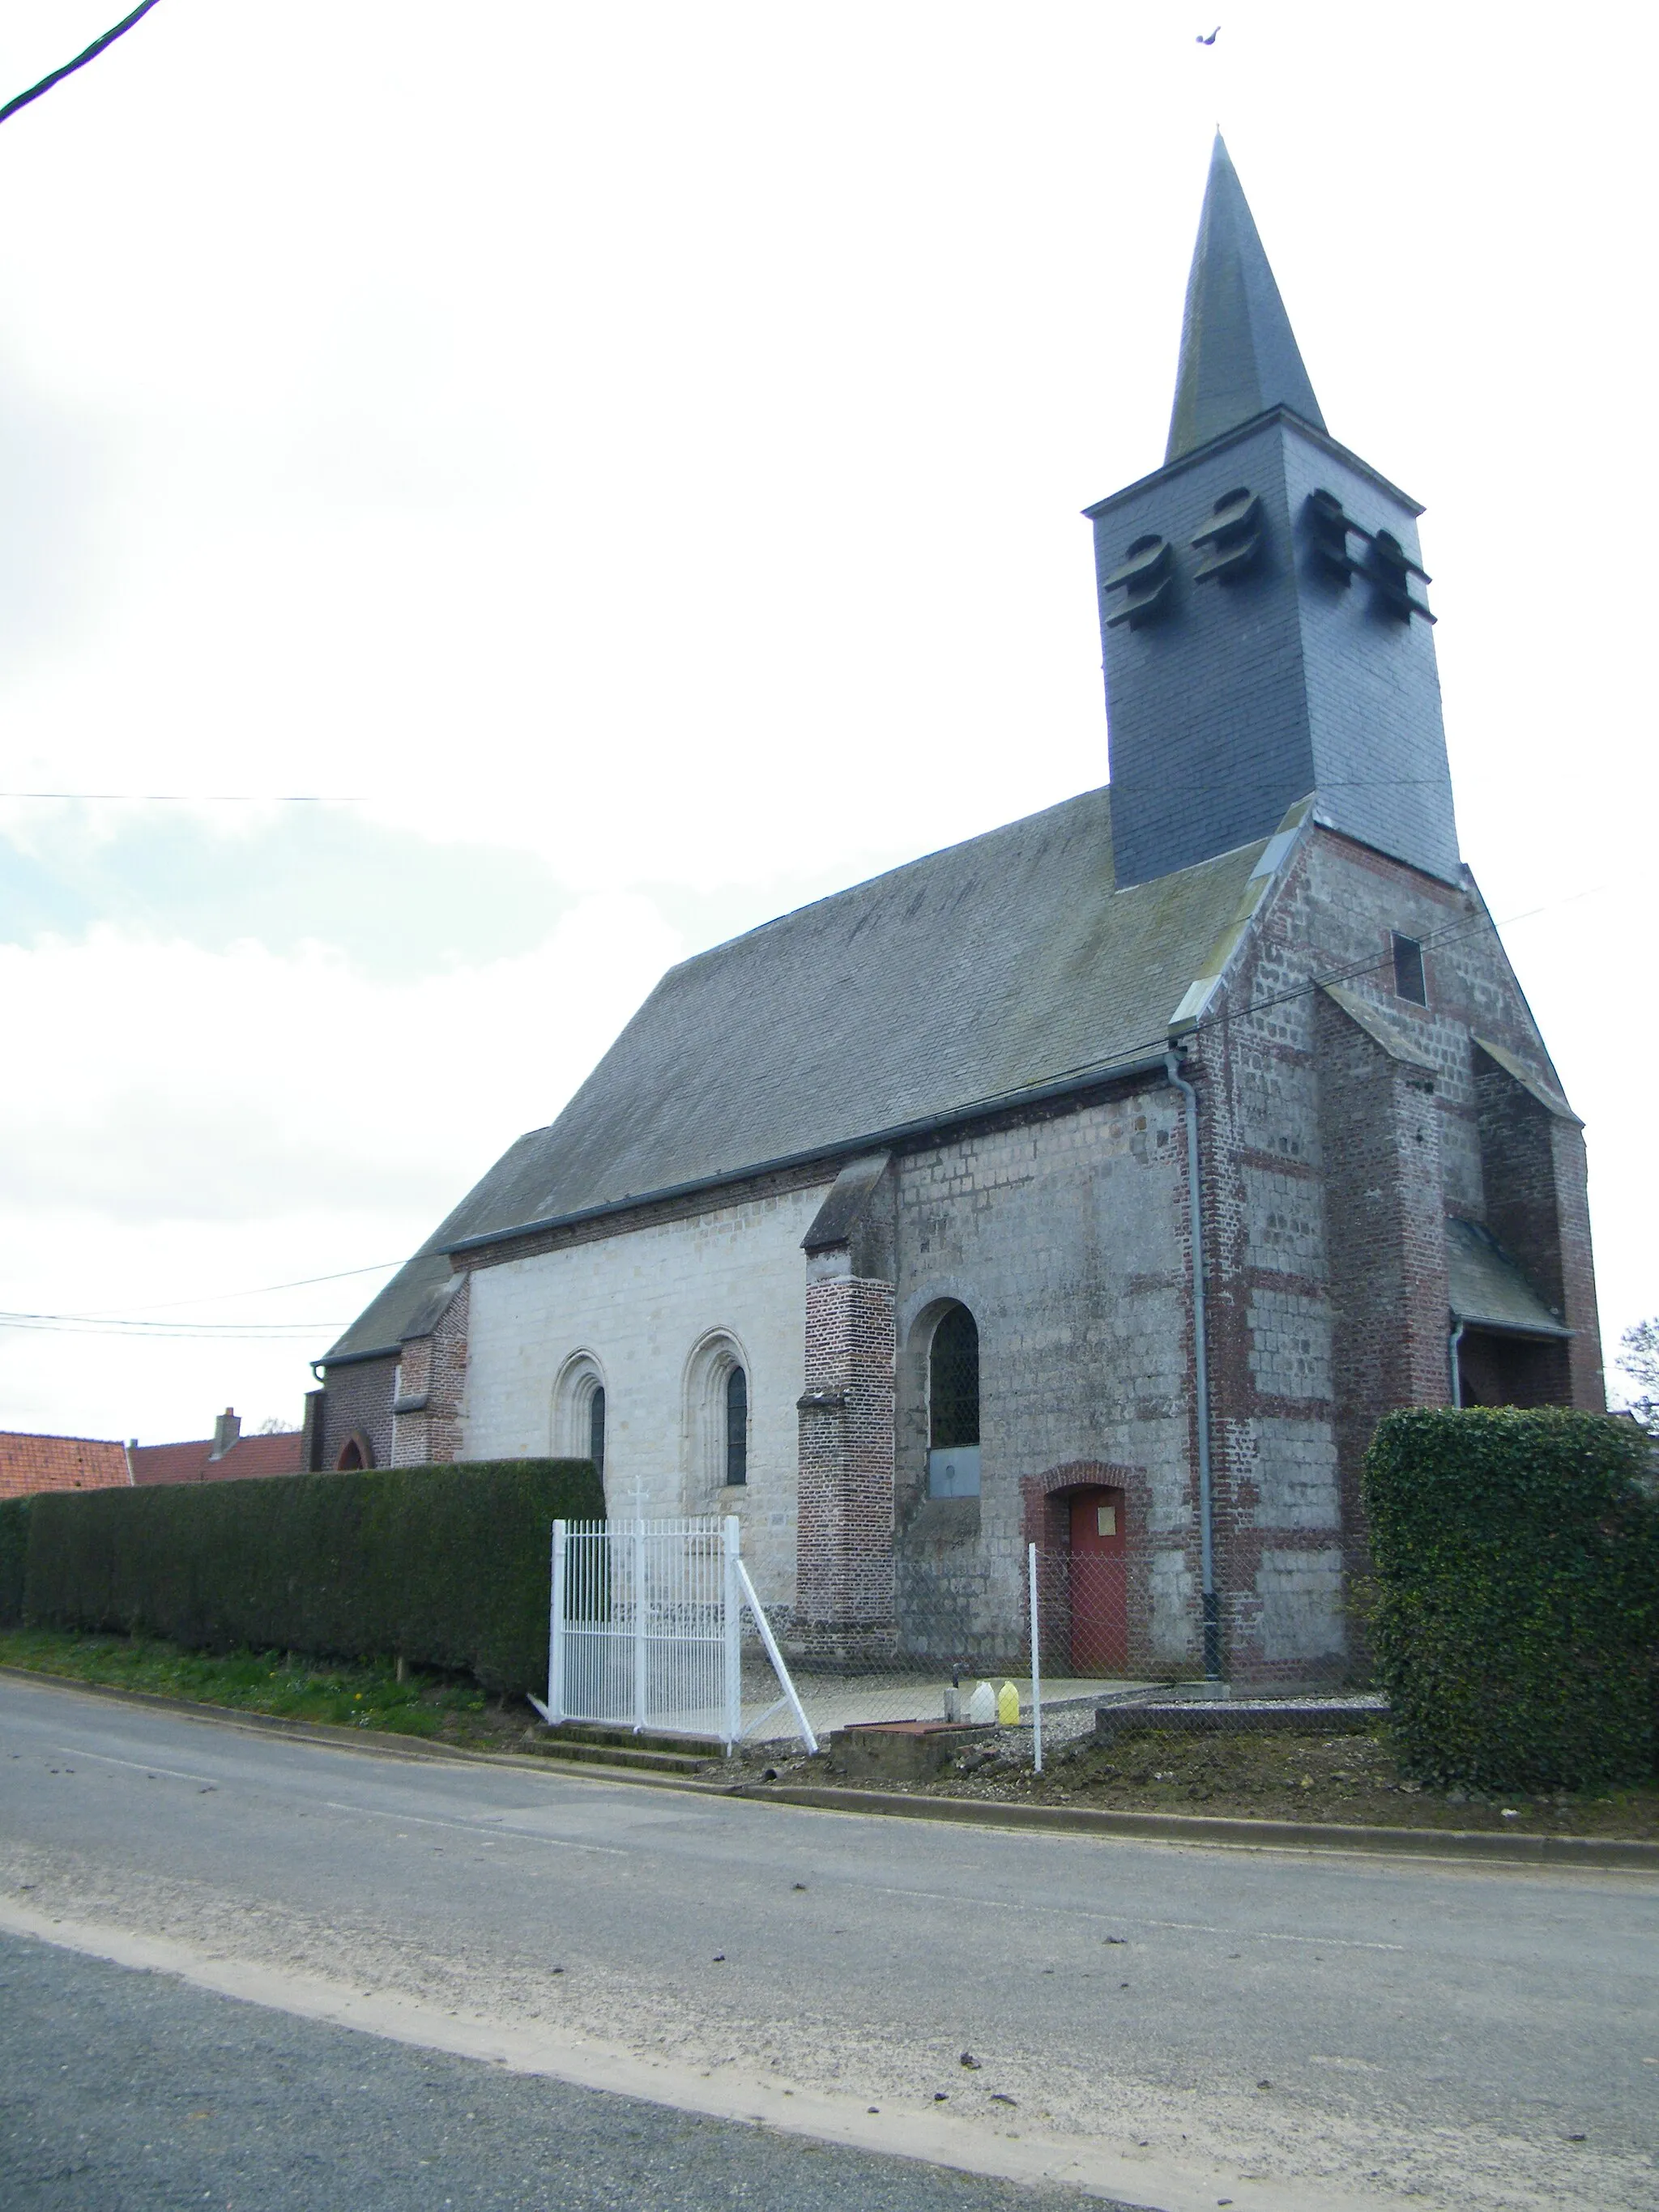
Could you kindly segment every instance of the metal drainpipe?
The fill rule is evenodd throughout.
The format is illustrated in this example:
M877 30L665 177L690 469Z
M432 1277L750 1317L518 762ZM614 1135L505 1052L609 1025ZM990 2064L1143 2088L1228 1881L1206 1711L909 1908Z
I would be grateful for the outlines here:
M1214 1575L1210 1422L1197 1091L1181 1072L1181 1057L1172 1047L1164 1063L1170 1082L1182 1092L1185 1103L1194 1346L1195 1413L1198 1440L1201 1596L1205 1674L1212 1682L1221 1679L1221 1646L1218 1603Z
M1461 1368L1459 1349L1466 1325L1462 1318L1457 1318L1449 1337L1449 1364L1451 1399L1454 1408L1461 1408L1462 1404Z

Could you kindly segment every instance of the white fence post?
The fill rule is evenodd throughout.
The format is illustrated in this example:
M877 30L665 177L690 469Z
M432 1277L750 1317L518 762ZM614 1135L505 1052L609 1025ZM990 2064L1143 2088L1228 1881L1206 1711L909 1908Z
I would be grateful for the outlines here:
M555 1519L552 1530L550 1621L548 1693L546 1717L550 1724L556 1724L564 1719L566 1572L567 1522L562 1519Z
M1028 1546L1030 1610L1030 1662L1035 1771L1042 1771L1042 1722L1041 1697L1040 1624L1038 1593L1038 1551L1034 1541Z
M741 1628L741 1595L738 1577L738 1564L740 1555L740 1522L736 1516L724 1517L721 1591L723 1618L724 1735L726 1749L729 1756L742 1734Z
M647 1525L643 1517L637 1517L633 1524L632 1566L634 1620L634 1732L640 1733L646 1729L647 1715Z

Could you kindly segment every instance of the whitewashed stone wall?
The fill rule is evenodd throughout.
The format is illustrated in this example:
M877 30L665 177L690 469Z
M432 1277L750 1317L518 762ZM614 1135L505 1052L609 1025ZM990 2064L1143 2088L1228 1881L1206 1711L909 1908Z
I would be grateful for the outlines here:
M804 1383L805 1261L800 1242L824 1194L817 1186L719 1208L699 1217L648 1225L477 1270L473 1278L465 1454L471 1459L544 1454L559 1448L552 1430L556 1382L575 1353L591 1355L606 1387L606 1496L611 1515L632 1512L637 1489L648 1515L735 1511L744 1524L744 1552L764 1603L793 1606L797 1525L798 1400ZM750 1445L746 1489L709 1488L692 1377L697 1351L718 1330L739 1347L749 1380Z

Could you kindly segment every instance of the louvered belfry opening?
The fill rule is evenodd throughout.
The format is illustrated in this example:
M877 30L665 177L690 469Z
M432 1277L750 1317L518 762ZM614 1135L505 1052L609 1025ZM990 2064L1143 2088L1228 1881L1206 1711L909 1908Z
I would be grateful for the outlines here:
M948 1310L934 1331L929 1354L929 1441L933 1449L951 1449L980 1443L979 1332L973 1316L966 1308L957 1304Z

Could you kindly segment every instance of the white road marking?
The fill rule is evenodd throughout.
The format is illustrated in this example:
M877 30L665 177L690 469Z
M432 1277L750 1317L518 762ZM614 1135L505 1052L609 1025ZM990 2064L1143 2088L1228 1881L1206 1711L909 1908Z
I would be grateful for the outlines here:
M1048 1914L1081 1918L1105 1924L1159 1928L1190 1932L1205 1932L1237 1940L1284 1942L1402 1954L1408 1947L1392 1942L1237 1929L1157 1918L1139 1919L1122 1913L1103 1913L1060 1904L1043 1904L977 1896L972 1901L975 1906L1041 1916ZM963 1893L937 1893L906 1887L869 1886L878 1894L940 1902L959 1906L964 1902Z
M410 1824L454 1830L478 1838L483 1823L455 1821L383 1810L333 1801L324 1801L326 1808L370 1817L407 1820ZM631 1856L622 1847L604 1846L545 1836L526 1829L501 1828L496 1832L550 1847L607 1856Z
M168 1767L152 1763L125 1759L80 1748L60 1747L59 1756L86 1759L150 1775L162 1775L171 1778L182 1778L201 1783L215 1782L216 1778Z

